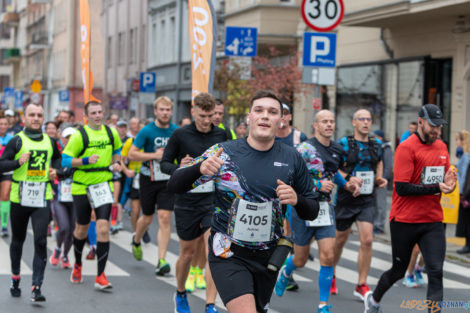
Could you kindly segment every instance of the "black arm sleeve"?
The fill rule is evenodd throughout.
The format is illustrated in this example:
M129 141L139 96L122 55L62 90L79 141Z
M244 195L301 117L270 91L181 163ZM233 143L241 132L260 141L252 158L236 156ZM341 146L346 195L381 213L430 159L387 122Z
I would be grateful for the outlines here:
M200 167L202 162L189 167L183 168L176 170L170 178L167 184L168 190L173 193L184 193L192 189L192 184L201 176Z
M395 182L395 187L396 191L399 196L409 196L428 195L432 195L437 194L441 192L439 186L440 185L430 185L414 184L403 182Z
M53 149L53 154L51 158L51 167L55 169L60 169L61 167L61 154L55 141L51 139L51 141Z
M22 146L22 142L20 137L19 136L15 136L15 137L11 139L5 148L5 149L0 159L0 171L1 173L6 172L8 172L16 169L20 167L19 161L18 160L14 160L15 156Z
M173 173L180 167L176 164L174 164L174 160L177 159L178 155L178 149L179 145L178 140L177 133L173 133L168 142L167 146L165 147L164 152L162 159L160 163L160 168L162 172L169 175L173 175Z
M298 215L301 219L308 220L314 220L318 216L319 208L319 204L317 200L304 197L302 195L298 194L297 196L298 200L297 201L297 205L294 207Z

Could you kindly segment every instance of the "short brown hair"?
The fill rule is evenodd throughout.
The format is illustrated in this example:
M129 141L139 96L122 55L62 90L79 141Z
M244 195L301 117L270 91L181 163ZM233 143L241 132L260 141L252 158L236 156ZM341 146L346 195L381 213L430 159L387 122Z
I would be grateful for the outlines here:
M85 116L86 115L88 114L88 110L89 106L93 106L94 104L94 106L98 105L102 106L103 105L99 102L92 100L88 102L87 102L84 107Z
M156 109L157 109L160 102L170 105L171 109L173 107L173 103L171 99L168 97L164 96L160 96L155 100L153 104L155 110Z
M210 111L214 110L216 103L216 99L209 93L202 92L204 93L199 93L194 99L194 106L196 106L202 110L207 112Z
M250 101L250 112L253 105L254 101L264 98L270 98L275 100L279 102L281 115L283 114L282 102L274 92L267 90L259 90L261 91L257 91Z

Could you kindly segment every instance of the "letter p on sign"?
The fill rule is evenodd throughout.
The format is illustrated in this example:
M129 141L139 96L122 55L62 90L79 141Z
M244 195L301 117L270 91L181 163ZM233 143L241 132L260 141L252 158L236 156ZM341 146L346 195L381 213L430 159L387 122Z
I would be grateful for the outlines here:
M329 54L330 50L330 41L328 38L324 37L312 37L311 43L311 47L310 62L315 63L317 59L317 56L326 56Z

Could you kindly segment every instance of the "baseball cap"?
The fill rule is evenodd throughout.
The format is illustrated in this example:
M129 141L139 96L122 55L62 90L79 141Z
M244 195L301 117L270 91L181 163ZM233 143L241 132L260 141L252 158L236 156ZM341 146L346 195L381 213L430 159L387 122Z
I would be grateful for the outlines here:
M67 137L72 135L76 130L77 129L72 127L69 127L65 128L62 132L62 137L66 138Z
M119 120L116 125L116 126L121 127L126 126L127 128L128 124L127 122L123 120Z
M14 112L10 109L6 110L4 114L6 115L4 116L14 116Z
M289 111L287 112L290 113L291 113L290 107L286 104L284 102L282 105L283 110Z
M426 119L432 127L438 126L447 125L447 123L443 118L443 113L438 106L437 106L433 104L427 104L423 106L422 106L419 113L419 117Z

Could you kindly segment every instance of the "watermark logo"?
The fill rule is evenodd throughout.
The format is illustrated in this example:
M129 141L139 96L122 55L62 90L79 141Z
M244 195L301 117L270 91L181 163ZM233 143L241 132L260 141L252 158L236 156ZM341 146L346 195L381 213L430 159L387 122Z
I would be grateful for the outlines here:
M470 310L470 301L466 302L462 301L442 301L420 300L403 300L400 306L402 308L410 309L414 309L420 311L424 310L429 309L431 313L439 312L443 308L456 308L461 309Z

